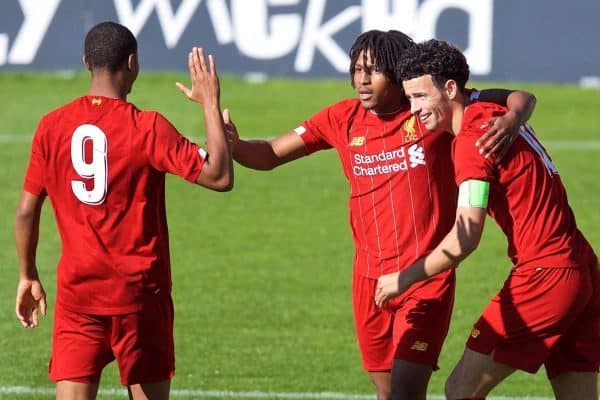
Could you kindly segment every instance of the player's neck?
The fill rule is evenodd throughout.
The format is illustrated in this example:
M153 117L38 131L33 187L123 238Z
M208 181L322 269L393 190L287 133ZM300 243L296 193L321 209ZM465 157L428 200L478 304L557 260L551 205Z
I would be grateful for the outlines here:
M463 116L464 116L464 112L466 107L465 99L459 99L459 100L451 102L451 110L452 114L451 121L451 132L455 135L459 134L461 129Z
M125 100L130 90L130 86L125 83L118 75L104 74L103 73L97 74L98 73L92 75L90 87L87 94L91 96L101 96L105 97Z

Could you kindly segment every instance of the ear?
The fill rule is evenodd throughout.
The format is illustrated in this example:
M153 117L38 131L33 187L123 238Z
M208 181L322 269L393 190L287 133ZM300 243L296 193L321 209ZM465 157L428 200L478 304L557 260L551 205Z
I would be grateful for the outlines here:
M89 65L85 56L85 53L82 57L82 62L85 67L87 70L91 70L90 65Z
M444 87L444 94L451 100L455 99L459 91L458 86L456 81L452 79L450 79L445 82Z
M132 71L136 70L138 66L138 64L137 53L133 53L128 56L127 65L128 69Z

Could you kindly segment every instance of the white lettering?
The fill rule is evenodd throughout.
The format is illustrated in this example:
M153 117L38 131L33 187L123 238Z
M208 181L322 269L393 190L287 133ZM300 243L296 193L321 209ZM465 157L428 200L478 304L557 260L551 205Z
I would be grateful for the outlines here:
M395 29L412 36L415 29L417 14L418 0L362 0L362 32L374 29L385 30Z
M358 165L353 166L353 174L356 176L372 176L384 174L389 174L394 172L405 171L409 168L405 159L403 161L395 163L380 165L376 165L372 167L365 167Z
M363 31L373 29L398 29L412 37L417 41L427 40L436 36L436 26L442 12L451 8L455 8L465 12L469 16L468 31L468 45L464 52L473 74L484 75L491 73L491 64L493 21L493 0L423 0L419 6L417 0L367 0L362 0L363 18Z
M225 44L233 42L234 36L231 19L226 5L224 0L207 0L207 8L214 27L217 41L221 44Z
M301 33L302 19L300 15L294 14L285 14L269 17L268 5L293 5L298 4L300 0L232 0L232 13L234 24L236 44L241 53L250 57L258 59L272 59L286 55L296 47Z
M308 72L313 62L315 51L318 48L326 59L330 62L337 71L343 72L348 70L349 58L345 49L342 49L332 38L333 34L341 30L360 17L361 13L361 6L350 6L324 24L320 25L323 17L326 0L309 0L308 7L306 13L304 29L294 66L298 72Z
M5 65L7 60L8 46L8 40L9 38L7 34L3 33L4 34L0 34L0 66Z
M160 25L165 41L167 48L172 48L176 46L182 34L200 3L202 0L183 0L179 6L178 10L174 13L171 5L170 0L142 0L134 11L132 0L114 0L115 7L118 15L119 21L130 29L133 34L137 36L145 24L154 9L156 9Z
M458 8L469 14L468 47L464 49L464 53L469 62L470 69L472 73L482 75L489 74L491 69L492 26L493 18L493 0L481 0L477 1L467 0L427 0L420 6L418 24L421 30L415 33L414 37L417 41L430 38L435 36L435 29L437 21L444 10L448 8Z
M35 56L59 5L60 0L49 0L45 1L31 0L19 0L20 5L24 16L24 21L15 39L14 43L8 56L8 62L14 64L29 64L34 60ZM8 46L0 44L0 52L3 46ZM8 37L4 40L8 41ZM5 50L2 54L6 54Z

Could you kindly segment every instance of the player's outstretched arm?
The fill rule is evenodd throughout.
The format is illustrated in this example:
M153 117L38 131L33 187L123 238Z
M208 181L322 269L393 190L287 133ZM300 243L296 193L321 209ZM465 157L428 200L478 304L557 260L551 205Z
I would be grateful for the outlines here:
M474 207L458 207L454 226L438 246L427 256L417 261L409 267L399 272L379 276L374 300L377 306L381 307L390 300L404 292L414 283L428 278L455 266L471 254L477 247L482 235L486 214L486 208Z
M208 64L205 58L203 49L194 47L188 56L188 64L192 85L191 89L179 82L175 83L181 92L191 100L201 104L204 114L205 125L207 138L206 143L207 156L203 167L199 175L196 183L216 191L228 191L233 187L234 175L232 158L229 143L225 135L223 121L220 108L220 84L213 56L208 55Z
M293 131L288 132L273 139L269 140L244 140L240 139L237 129L231 118L230 112L226 109L223 114L223 118L225 123L225 131L232 146L233 156L236 162L248 168L259 170L270 170L278 166L294 160L306 155L306 149L303 140Z
M496 163L500 161L508 151L512 143L518 135L520 126L528 121L532 114L536 103L536 99L534 95L528 92L519 90L497 89L488 89L480 91L479 100L493 102L507 107L508 111L504 116L491 118L482 128L489 128L475 144L480 148L480 153L487 157L494 155L496 156Z
M17 207L15 219L15 238L19 268L19 281L17 289L15 312L23 327L34 328L38 326L38 314L46 315L46 295L39 278L36 263L36 252L39 235L39 225L41 210L45 197L37 196L23 191Z

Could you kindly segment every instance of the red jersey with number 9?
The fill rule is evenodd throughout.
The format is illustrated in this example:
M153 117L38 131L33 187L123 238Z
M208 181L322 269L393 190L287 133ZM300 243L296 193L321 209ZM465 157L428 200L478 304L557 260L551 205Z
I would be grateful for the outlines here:
M194 183L203 167L205 152L184 137L158 112L142 112L132 104L122 100L96 96L84 96L46 115L41 119L33 139L31 155L24 182L24 190L35 195L47 195L51 201L62 244L62 250L57 269L57 302L71 311L96 314L121 314L139 310L146 296L171 293L171 280L168 235L165 207L165 173L175 174Z

